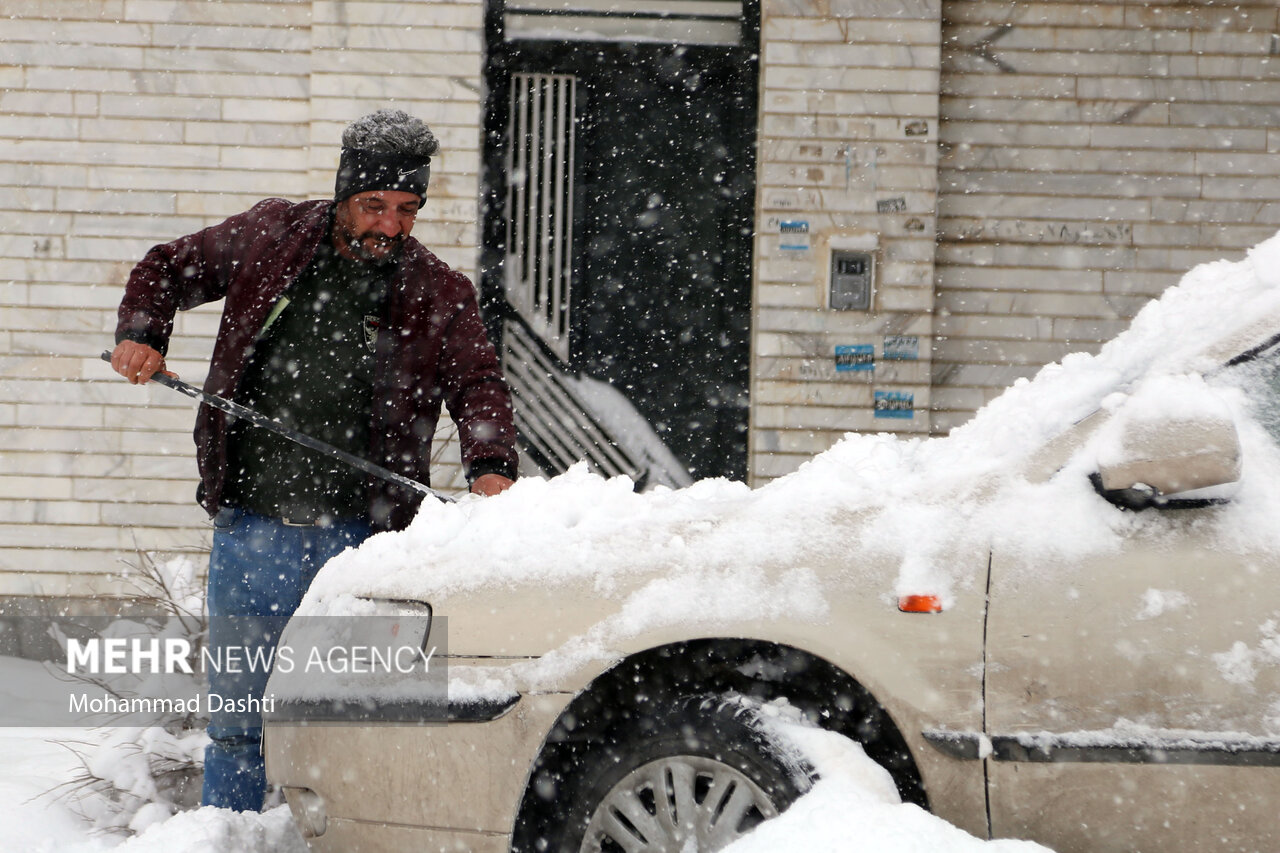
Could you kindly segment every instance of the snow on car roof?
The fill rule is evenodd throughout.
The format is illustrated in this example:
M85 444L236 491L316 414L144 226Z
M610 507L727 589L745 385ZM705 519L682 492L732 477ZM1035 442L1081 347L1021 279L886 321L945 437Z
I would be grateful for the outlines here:
M346 613L354 596L440 601L484 587L571 586L610 595L620 579L643 572L656 577L629 596L613 627L614 636L629 633L656 619L725 620L739 615L823 618L828 584L849 582L848 572L835 580L815 567L852 545L845 522L856 517L858 553L893 561L898 571L883 594L928 593L948 596L972 580L940 557L962 541L984 547L993 542L1063 559L1112 550L1150 518L1117 510L1096 497L1084 471L1031 483L1017 467L1055 436L1118 394L1128 394L1152 376L1171 382L1201 372L1280 329L1280 241L1280 234L1251 249L1243 260L1203 263L1139 312L1129 328L1095 354L1076 353L1020 381L945 438L923 439L851 434L796 472L755 490L724 479L705 480L683 489L635 493L629 480L600 478L580 466L551 480L523 479L502 496L445 504L428 501L407 530L379 535L332 560L319 574L299 612L306 614ZM1246 538L1261 504L1276 506L1269 482L1280 482L1280 467L1256 477L1223 517L1224 533ZM1260 432L1245 432L1241 442L1266 443ZM761 574L763 565L788 567L780 574Z

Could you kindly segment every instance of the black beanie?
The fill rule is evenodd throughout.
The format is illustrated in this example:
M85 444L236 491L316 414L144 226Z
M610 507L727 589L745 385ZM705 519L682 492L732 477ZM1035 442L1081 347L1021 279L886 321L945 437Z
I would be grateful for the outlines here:
M399 191L413 193L424 203L430 175L430 157L347 148L343 148L335 184L335 201L340 202L358 193L379 190Z

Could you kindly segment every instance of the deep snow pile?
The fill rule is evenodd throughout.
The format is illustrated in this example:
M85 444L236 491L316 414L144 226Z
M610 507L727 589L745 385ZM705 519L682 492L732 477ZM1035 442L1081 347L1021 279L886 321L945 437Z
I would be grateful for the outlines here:
M1220 514L1218 533L1225 548L1259 534L1254 513L1276 504L1280 465L1272 445L1251 423L1242 394L1208 388L1197 373L1221 362L1213 347L1280 311L1280 235L1254 248L1243 261L1202 264L1140 313L1129 329L1095 355L1077 354L1045 368L1031 381L1021 381L947 438L906 440L890 435L850 435L798 471L754 491L739 483L711 479L677 491L660 488L638 495L626 479L606 481L579 468L551 480L525 479L497 498L426 504L407 531L381 535L331 561L320 573L299 612L314 615L352 614L356 596L424 599L446 610L449 597L485 588L560 587L617 599L616 613L547 657L542 675L554 678L554 663L605 655L623 639L651 627L678 622L709 630L747 614L760 618L784 615L821 622L832 584L877 583L888 601L900 593L932 592L945 598L974 580L971 568L985 562L940 559L942 553L983 553L992 543L1059 565L1110 552L1154 523L1150 516L1121 512L1096 497L1086 475L1114 442L1105 429L1076 453L1056 477L1030 478L1021 468L1045 443L1094 410L1124 408L1129 416L1158 416L1179 400L1203 400L1234 413L1251 466L1239 499ZM847 553L853 516L860 559L837 579L814 570L833 553Z

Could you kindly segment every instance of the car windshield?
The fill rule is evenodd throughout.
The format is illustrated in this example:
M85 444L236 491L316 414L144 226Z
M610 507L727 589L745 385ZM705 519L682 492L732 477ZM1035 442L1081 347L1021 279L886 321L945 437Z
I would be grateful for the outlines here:
M1250 401L1253 416L1277 444L1280 444L1280 342L1276 342L1243 360L1223 368L1213 378L1214 384L1222 384L1240 388L1245 391Z

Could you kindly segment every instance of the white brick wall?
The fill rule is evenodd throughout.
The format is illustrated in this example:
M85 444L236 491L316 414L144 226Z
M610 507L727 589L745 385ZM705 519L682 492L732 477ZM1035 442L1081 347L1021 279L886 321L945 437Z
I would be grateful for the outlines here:
M351 119L389 103L423 116L440 136L445 150L435 167L432 195L414 233L453 265L474 275L481 9L478 3L266 1L246 2L0 0L0 352L0 594L112 594L129 588L119 576L134 550L204 552L210 536L203 511L194 505L193 408L187 399L159 386L135 388L118 379L96 356L112 346L116 309L127 272L151 245L206 226L271 195L299 199L330 194L341 129ZM199 384L216 329L218 304L181 314L168 362L184 379ZM434 482L447 488L461 483L454 443L446 448Z
M927 431L933 300L933 240L936 205L940 0L763 0L761 42L761 103L751 402L750 481L757 485L791 471L850 431ZM870 312L828 310L825 288L830 241L872 235L877 239L877 292ZM913 393L916 413L911 419L876 418L873 409L875 391ZM877 358L875 371L836 371L835 347L871 344ZM886 361L881 358L886 334L917 336L921 358L916 361ZM809 222L810 250L781 249L780 221ZM877 212L883 202L896 202L899 212Z
M1280 105L1279 10L1272 0L1224 4L1153 2L996 2L960 0L944 3L940 186L933 399L935 432L947 432L1013 380L1078 349L1093 349L1123 328L1139 307L1199 262L1230 256L1276 232L1280 219L1280 149L1277 145Z

